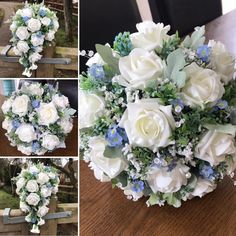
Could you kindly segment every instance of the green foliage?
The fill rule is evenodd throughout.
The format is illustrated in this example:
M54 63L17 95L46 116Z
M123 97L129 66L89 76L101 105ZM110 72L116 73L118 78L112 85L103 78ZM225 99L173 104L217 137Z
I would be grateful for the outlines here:
M132 43L130 38L130 34L129 32L125 32L123 33L119 33L115 38L115 42L114 40L113 46L114 50L118 52L121 56L126 56L131 52L132 48Z
M157 54L164 60L167 59L168 55L172 52L176 50L178 48L180 41L180 39L178 33L177 31L176 34L168 39L169 40L163 41L163 45L161 49L159 50L157 50Z
M234 79L232 82L225 86L225 92L222 98L222 99L227 101L230 106L235 106L236 104L236 97L235 99L236 91L236 82Z
M105 157L112 158L119 158L123 156L122 148L118 148L106 146L105 148L104 155Z
M164 72L165 76L165 77L170 79L176 84L178 88L182 88L185 84L186 77L186 73L183 71L181 70L185 67L186 63L184 55L182 49L178 49L170 53L167 58L167 66Z
M126 172L124 171L122 172L117 176L111 180L113 189L117 183L121 183L122 185L122 187L126 187L128 183L128 176Z
M105 135L110 125L114 123L113 122L109 117L105 116L103 116L99 117L96 121L94 127L93 125L93 130L92 135L94 136L98 135L103 136Z
M155 157L155 153L153 153L150 149L142 147L136 147L132 149L132 152L137 159L142 163L144 167L146 167L150 166L150 165L154 159Z
M101 85L100 81L99 81L94 78L90 76L88 76L84 73L85 74L80 75L80 88L85 91L96 91Z
M165 193L164 195L163 193L163 198L168 204L173 206L177 208L181 206L181 200L176 197L175 194L176 193Z

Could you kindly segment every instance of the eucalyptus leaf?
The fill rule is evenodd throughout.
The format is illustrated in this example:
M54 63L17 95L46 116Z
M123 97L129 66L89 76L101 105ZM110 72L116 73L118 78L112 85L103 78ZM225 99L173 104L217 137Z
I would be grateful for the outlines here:
M154 205L158 204L158 203L160 199L158 195L154 193L152 193L149 198L148 201L148 202L151 206Z
M186 36L183 42L183 45L188 48L190 48L195 50L200 46L203 44L204 44L205 40L204 33L205 35L205 26L201 26L203 27L196 27L194 32L192 34L190 38L190 36Z
M174 195L174 193L166 193L163 195L163 199L166 200L169 205L172 205L177 208L181 206L181 200L177 199Z
M105 148L104 155L105 157L110 158L118 158L118 157L120 158L124 156L122 152L122 149L120 148L118 148L106 146Z
M235 136L236 132L236 125L229 124L223 125L217 125L207 124L203 126L209 130L215 130L219 132L227 134L231 134L231 135Z
M117 178L112 179L112 183L114 184L121 183L122 185L122 187L126 187L128 183L128 176L126 172L125 171L121 172L118 176L115 177Z
M120 74L118 65L119 59L113 56L113 52L111 48L109 46L105 46L100 44L96 44L95 46L98 53L102 58L104 62L106 62L111 68L113 73L116 74Z

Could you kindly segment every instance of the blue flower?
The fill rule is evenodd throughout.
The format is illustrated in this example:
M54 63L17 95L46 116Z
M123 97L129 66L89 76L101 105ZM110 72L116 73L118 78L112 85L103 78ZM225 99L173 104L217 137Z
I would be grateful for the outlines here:
M41 148L41 146L39 142L35 141L32 143L32 148L34 153L35 152L39 149Z
M12 126L16 129L21 125L20 121L16 119L15 118L12 122Z
M211 180L215 179L215 172L213 168L209 165L205 164L206 165L200 166L199 171L199 173L203 178Z
M125 130L119 127L117 126L119 125L112 125L108 130L105 136L105 137L109 144L107 144L111 147L118 147L122 145L124 141L125 142L128 142L128 139Z
M220 101L219 99L215 106L219 109L222 110L226 109L228 106L228 102L225 100L220 99Z
M174 108L177 113L181 112L184 107L184 104L182 100L180 99L176 99L174 100L173 100L170 102L171 104Z
M211 52L210 47L207 46L209 45L201 45L203 46L199 46L197 49L197 55L203 62L207 62L209 61L209 57Z
M41 8L39 11L39 15L42 17L45 17L46 15L46 11L45 10Z
M22 18L25 23L30 19L30 17L26 16L25 16L23 17Z
M171 172L177 165L177 161L176 160L172 160L171 162L167 167L167 169L168 167L167 172Z
M140 180L135 180L133 183L131 188L133 191L138 193L143 191L144 189L144 182Z
M38 100L33 100L32 103L33 108L39 108L40 106L40 101Z
M105 73L102 65L97 64L93 64L88 70L88 74L96 79L104 79L105 77Z

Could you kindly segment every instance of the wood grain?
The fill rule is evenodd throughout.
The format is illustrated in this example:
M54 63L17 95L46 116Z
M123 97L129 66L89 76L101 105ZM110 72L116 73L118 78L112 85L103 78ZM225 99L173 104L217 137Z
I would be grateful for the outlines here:
M67 137L65 142L66 144L66 148L60 148L50 153L49 152L44 155L47 156L78 156L78 120L76 116L73 120L73 124L74 126L72 131ZM16 147L12 147L6 136L5 137L6 130L3 129L1 124L4 119L3 113L2 112L0 108L0 157L9 156L25 156L25 155L18 151ZM1 107L5 99L5 97L1 95L0 96L0 107Z
M156 206L148 208L145 203L146 199L136 202L128 200L120 189L112 189L110 183L102 183L95 179L92 171L88 168L87 164L81 161L80 166L80 224L80 235L83 236L97 235L102 236L111 235L134 236L150 236L154 235L163 236L236 236L236 188L231 181L227 178L220 184L215 191L202 198L196 198L183 203L182 207L177 209L170 206L161 207ZM220 40L225 44L232 54L236 56L236 26L235 22L236 16L236 9L226 15L222 16L206 25L206 39L211 39Z

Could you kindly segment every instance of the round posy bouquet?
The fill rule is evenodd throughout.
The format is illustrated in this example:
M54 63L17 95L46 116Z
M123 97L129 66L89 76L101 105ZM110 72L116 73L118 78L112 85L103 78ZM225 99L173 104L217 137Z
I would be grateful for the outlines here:
M20 198L20 209L27 214L25 218L26 221L32 224L31 233L40 233L39 226L45 224L45 220L43 218L49 211L48 205L49 205L52 194L56 194L58 191L58 185L60 181L57 173L56 169L48 166L43 166L45 165L41 163L35 164L29 163L27 168L22 169L21 173L17 177L13 179L16 183L17 189L16 187L16 192Z
M43 47L47 45L53 41L56 33L59 27L58 19L55 12L52 11L43 4L45 3L37 4L29 4L26 2L24 7L16 12L12 19L12 23L10 27L13 36L10 42L12 43L14 52L15 54L20 56L19 63L23 65L25 68L23 75L30 77L32 74L31 70L36 70L38 66L36 64L42 57Z
M236 121L236 83L234 79L234 70L235 61L223 44L212 40L205 44L204 27L197 27L192 35L187 37L181 42L177 34L170 36L166 34L171 28L160 23L144 22L137 25L138 32L131 34L127 32L121 33L115 38L113 47L100 45L96 45L97 53L86 62L89 67L87 73L83 73L80 78L80 106L81 148L84 158L94 172L96 178L104 182L111 181L113 186L121 188L129 199L137 200L143 196L148 196L147 205L159 204L160 206L166 203L177 207L181 206L181 200L185 201L196 196L201 197L215 189L219 181L227 175L233 176L233 172L236 167L236 148L235 143Z
M58 148L65 148L65 138L71 131L73 127L73 115L76 111L70 107L68 98L60 93L57 87L55 89L53 85L47 84L43 85L39 83L31 83L25 82L20 89L13 92L11 96L3 103L2 108L5 118L2 124L2 127L7 130L6 135L12 146L17 146L18 150L27 155L43 155L48 151L52 151Z

